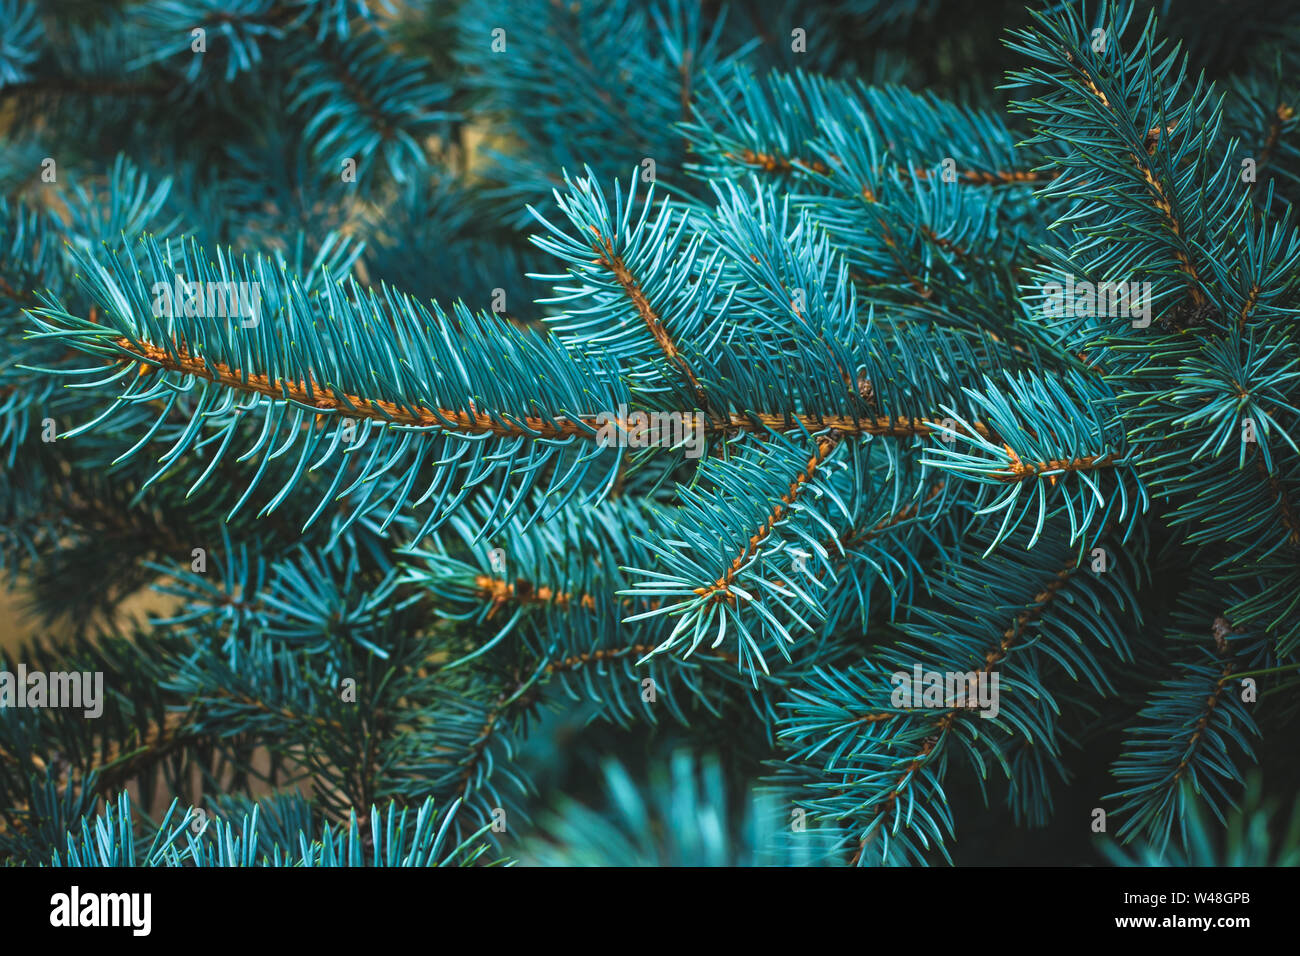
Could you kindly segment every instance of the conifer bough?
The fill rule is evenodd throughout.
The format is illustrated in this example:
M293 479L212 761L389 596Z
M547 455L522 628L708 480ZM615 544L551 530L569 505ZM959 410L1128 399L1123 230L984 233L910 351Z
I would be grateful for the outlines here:
M66 709L0 707L0 858L21 864L166 866L547 863L915 864L963 861L963 828L1046 826L1075 832L1067 858L1188 861L1241 800L1253 763L1285 794L1300 681L1300 234L1294 222L1300 23L1290 14L1234 37L1249 56L1213 67L1220 31L1138 3L1008 7L996 63L960 102L900 81L943 71L935 57L896 67L885 50L943 27L915 3L868 22L831 2L793 44L713 5L466 0L447 11L365 2L134 3L59 24L50 3L2 0L0 95L8 104L0 230L0 561L67 641L5 650L5 670L102 672L109 700L97 720ZM638 733L655 742L649 771L605 766L608 819L570 797L559 755L636 754ZM144 622L123 613L126 598L151 586L167 608ZM1054 811L1065 786L1084 793L1089 814L1061 823ZM741 820L713 816L739 787L753 792ZM430 48L429 33L454 35L452 55ZM195 103L205 130L189 129L180 101Z

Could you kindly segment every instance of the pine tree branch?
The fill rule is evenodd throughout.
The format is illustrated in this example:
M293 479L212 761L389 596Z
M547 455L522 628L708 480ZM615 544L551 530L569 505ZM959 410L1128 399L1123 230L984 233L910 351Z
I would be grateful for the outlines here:
M531 582L521 578L512 583L486 575L480 575L475 578L475 584L482 596L490 600L492 607L486 616L489 621L502 606L512 602L524 605L551 605L567 610L571 605L581 607L586 610L594 610L596 606L595 598L590 594L578 594L557 590L547 586L537 587Z
M470 752L464 763L455 792L458 799L466 796L473 776L496 729L497 725L511 702L515 699L514 695L508 695L503 691L490 709L475 739L471 745Z
M1201 307L1207 302L1201 290L1202 276L1190 257L1183 227L1163 184L1148 162L1132 150L1128 158L1146 185L1155 206L1159 211L1175 240L1174 254L1182 270L1188 278L1188 290L1194 306ZM1085 89L1110 113L1115 113L1111 102L1088 71L1078 62L1072 53L1065 51L1065 59L1077 72ZM1158 127L1148 132L1146 147L1148 157L1154 155L1158 139L1162 132Z
M918 753L906 767L883 802L877 809L862 836L850 861L850 865L857 865L888 811L896 806L897 798L914 773L925 765L958 718L969 715L971 708L952 708L927 720L934 726L935 733L928 735ZM1042 590L1035 594L1028 606L1016 616L1010 627L1003 631L1002 638L997 647L986 652L984 665L977 672L977 678L987 675L1007 656L1029 627L1040 619L1052 605L1060 591L1079 566L1073 563L1058 571ZM883 712L861 715L854 723L873 723L899 716L895 713Z
M808 460L805 470L796 476L790 484L787 493L781 497L782 504L775 506L764 523L751 537L742 551L732 562L728 570L712 584L695 589L695 593L701 597L735 602L736 598L731 589L737 574L770 535L774 526L787 514L809 482L813 479L821 465L842 439L842 435L833 434L819 437L814 455Z
M141 377L159 368L201 379L237 391L300 403L318 409L321 414L337 414L398 425L434 428L464 434L493 434L512 437L549 438L577 437L593 440L603 423L597 415L551 420L528 416L513 422L489 413L411 406L337 392L316 382L273 381L265 374L252 374L190 354L184 346L174 346L171 350L154 344L120 337L112 343L141 363ZM934 434L941 419L900 416L865 417L785 412L732 413L706 421L707 431L720 434L831 430L842 433L905 438ZM986 426L976 423L972 426L982 437L995 438Z
M1036 478L1050 471L1049 482L1054 484L1058 473L1082 472L1099 470L1111 467L1117 458L1113 453L1099 456L1083 456L1071 459L1057 459L1027 463L1020 460L1019 455L1008 446L1004 446L1012 460L1010 466L1003 472L996 473L1003 482L1017 482Z
M899 776L883 802L877 809L849 859L849 866L856 867L869 845L874 839L887 814L897 808L897 798L916 772L922 769L956 719L956 711L945 714L935 722L936 733L927 736L917 754ZM875 716L871 715L860 719L860 722L870 722Z
M549 661L545 665L544 672L549 674L561 671L569 671L578 669L588 664L648 654L654 650L656 645L650 644L636 644L625 647L610 649L598 649ZM694 656L708 660L715 660L734 665L739 661L736 655L721 651L705 649Z
M1287 103L1279 103L1273 113L1256 168L1256 177L1249 185L1249 190L1253 193L1260 180L1258 174L1270 162L1279 143L1282 129L1284 125L1295 117L1295 109Z
M1233 675L1234 665L1229 660L1223 667L1221 675L1206 698L1204 705L1204 712L1192 727L1192 732L1187 742L1185 755L1180 761L1170 781L1170 788L1174 787L1187 771L1224 691Z
M113 742L103 754L96 749L90 762L84 769L86 774L97 773L97 788L104 791L121 786L170 756L183 751L205 736L192 730L193 713L167 712L162 721L151 721L143 733L126 742ZM20 820L32 811L26 804L17 804L0 815L0 833L9 832L25 833L30 828ZM63 793L70 784L70 766L62 766L56 785L57 793ZM21 766L19 757L0 747L0 765ZM31 754L30 760L37 770L44 770L47 765L39 754ZM5 824L10 814L19 818L11 827Z
M689 383L701 408L709 408L708 399L698 379L681 354L657 313L650 304L639 283L627 267L623 259L614 252L611 242L592 225L591 230L596 236L596 243L592 249L598 254L597 264L609 269L634 305L639 315L664 353L668 361L680 371Z
M944 479L933 483L922 502L909 504L879 521L868 529L843 535L838 540L838 547L843 550L874 540L898 525L916 517L924 506L944 492L948 484Z
M1258 472L1263 475L1274 495L1281 522L1288 532L1287 542L1294 547L1300 548L1300 517L1291 501L1286 487L1277 471L1269 472L1261 456L1255 454Z
M766 172L783 175L798 171L808 171L820 175L828 175L832 169L820 160L788 156L769 151L761 151L745 148L738 152L722 152L722 156L740 164ZM974 169L966 169L957 174L959 180L974 185L1009 185L1030 184L1049 181L1061 175L1057 170L1013 169L983 171ZM931 177L929 170L901 165L895 168L902 174L923 181ZM870 200L875 198L868 185L863 192ZM838 157L831 155L832 161L839 162Z

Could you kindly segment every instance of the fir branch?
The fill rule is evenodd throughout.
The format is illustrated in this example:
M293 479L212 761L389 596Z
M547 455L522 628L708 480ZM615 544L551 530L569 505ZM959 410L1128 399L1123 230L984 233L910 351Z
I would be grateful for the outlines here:
M738 599L731 588L740 569L750 562L770 535L775 525L785 517L805 487L815 476L819 467L835 448L842 436L833 433L817 437L815 451L803 470L793 478L786 493L782 495L763 523L748 540L743 550L734 558L724 574L712 584L696 588L694 593L707 600L733 602Z
M603 420L598 415L508 418L492 413L407 405L334 390L313 380L272 380L266 375L243 371L189 353L185 347L173 342L170 348L120 337L112 343L139 363L138 376L142 378L159 368L217 384L233 390L297 403L314 409L319 414L368 419L387 424L426 428L472 435L492 434L506 437L595 439ZM902 416L853 417L812 412L732 412L724 417L712 417L704 424L709 433L731 435L829 430L843 434L905 438L941 434L940 419ZM975 421L971 426L982 438L996 438L986 425ZM1042 462L1037 470L1046 471L1051 463ZM627 431L627 421L616 420ZM1098 462L1094 467L1103 467L1110 462Z
M701 385L648 300L642 288L627 266L622 257L616 254L609 239L601 235L593 225L592 230L596 237L596 245L592 248L598 255L597 264L609 269L634 305L638 314L645 323L669 362L678 368L688 381L701 407L708 408L708 401Z
M1224 615L1204 616L1221 598L1215 591L1224 587L1201 571L1198 582L1181 600L1174 628L1174 639L1190 644L1190 653L1176 663L1175 676L1162 682L1150 696L1126 738L1124 750L1111 772L1129 786L1106 797L1124 801L1119 811L1128 816L1117 835L1126 843L1142 832L1161 849L1167 845L1175 829L1187 826L1182 810L1193 795L1199 796L1221 820L1223 804L1232 802L1229 789L1243 779L1237 763L1255 757L1249 740L1260 733L1248 707L1227 688L1238 672L1250 672L1257 663L1268 661L1267 642L1255 628L1234 626Z
M1173 129L1162 131L1157 127L1147 133L1143 145L1145 158L1136 150L1130 151L1127 155L1148 191L1155 206L1163 217L1176 246L1175 253L1182 269L1188 277L1188 290L1194 304L1199 307L1205 303L1205 297L1201 290L1202 276L1191 258L1180 217L1174 210L1173 203L1160 178L1161 173L1153 167L1151 160L1161 137L1173 133ZM1085 89L1098 100L1103 109L1113 114L1114 107L1086 68L1082 67L1071 53L1067 52L1064 59L1077 73ZM1117 125L1117 121L1112 118L1111 123Z
M495 435L505 437L594 440L604 420L598 415L539 417L506 415L394 402L333 389L313 379L273 379L267 375L233 367L189 352L188 347L174 341L166 345L124 337L108 340L128 360L137 364L137 378L145 378L158 369L175 372L239 392L290 402L312 409L317 416L357 417L391 425L427 428L469 435ZM829 430L843 434L906 438L943 433L939 418L899 416L847 416L807 412L735 411L705 421L706 431L722 435L820 431ZM996 437L985 424L974 422L969 425L979 436L992 440ZM627 431L627 420L616 420Z
M969 701L967 709L953 708L926 720L931 729L920 749L890 788L882 803L877 806L859 839L857 847L850 860L850 865L858 866L866 849L877 836L877 828L884 825L888 812L897 809L897 799L911 781L915 773L925 766L936 752L940 750L955 721L970 718ZM1060 569L1030 601L1025 609L1016 615L1010 627L1003 631L1000 643L984 655L984 662L976 675L990 675L1024 636L1028 628L1040 620L1056 599L1058 593L1078 569L1078 565L1073 563ZM855 719L854 724L870 724L898 716L896 711L863 715Z

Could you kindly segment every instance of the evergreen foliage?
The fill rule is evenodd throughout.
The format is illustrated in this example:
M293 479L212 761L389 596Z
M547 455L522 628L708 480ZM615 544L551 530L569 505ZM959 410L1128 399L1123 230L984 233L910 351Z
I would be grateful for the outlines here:
M18 865L299 866L544 864L877 865L1027 861L1006 835L1021 827L1031 862L1295 862L1295 839L1271 831L1275 798L1296 791L1300 674L1300 190L1300 10L1260 3L987 3L978 15L958 1L763 3L328 0L0 0L0 569L45 626L69 635L3 649L0 671L102 673L102 715L64 707L0 707L0 860ZM996 706L898 695L915 671L995 681ZM166 604L145 621L128 610L146 588Z

